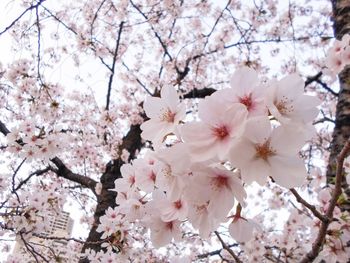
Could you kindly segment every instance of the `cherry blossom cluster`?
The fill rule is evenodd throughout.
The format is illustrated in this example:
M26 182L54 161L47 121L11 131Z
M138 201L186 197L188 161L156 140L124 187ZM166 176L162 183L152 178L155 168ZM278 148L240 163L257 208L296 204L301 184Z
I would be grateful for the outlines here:
M162 87L160 97L148 97L144 104L145 113L150 119L141 125L143 138L152 142L155 151L148 150L143 157L122 166L121 171L123 178L117 179L113 190L118 192L116 203L119 205L101 218L98 231L103 233L103 239L115 233L116 223L112 220L117 218L129 223L138 223L150 229L152 243L156 247L166 246L173 239L179 241L182 236L181 227L184 222L189 222L204 239L222 223L229 221L229 232L237 242L248 242L253 236L253 229L259 227L252 221L244 217L241 210L251 208L246 201L247 194L244 188L255 182L263 186L269 178L274 182L285 188L301 186L307 176L305 165L298 153L307 140L311 138L314 132L311 123L318 113L317 107L320 102L316 97L304 94L304 81L296 74L290 75L278 81L272 80L265 83L261 83L256 72L252 68L244 67L236 71L231 79L231 88L220 90L198 102L198 117L194 120L187 120L185 102L180 100L174 87Z
M16 229L17 233L21 233L22 237L28 238L34 234L39 234L46 230L48 226L48 218L44 215L47 213L58 213L66 201L65 192L64 190L58 190L60 187L59 183L53 182L45 185L36 183L31 185L32 189L29 191L19 193L16 198L10 200L9 202L10 206L7 212L7 216L3 223L2 227L5 229Z
M9 151L16 154L21 157L27 159L25 160L31 161L34 159L41 158L47 162L57 154L60 150L60 141L63 139L59 131L52 131L48 134L45 133L45 128L37 129L35 123L32 121L27 121L20 124L19 127L14 127L11 131L7 137L7 141L9 146Z
M345 34L342 38L341 40L335 40L333 44L329 49L327 53L326 61L325 62L326 66L330 72L334 75L335 75L339 73L343 70L346 65L350 64L350 36L349 34Z

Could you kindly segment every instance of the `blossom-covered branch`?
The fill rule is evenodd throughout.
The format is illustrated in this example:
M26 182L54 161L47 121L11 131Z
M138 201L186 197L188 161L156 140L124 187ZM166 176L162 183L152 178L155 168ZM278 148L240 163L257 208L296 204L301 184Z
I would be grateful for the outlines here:
M324 243L328 228L333 219L333 213L338 201L339 196L342 192L341 184L344 173L343 169L344 159L349 155L350 151L350 140L348 140L343 147L337 158L337 162L335 182L334 188L332 192L332 196L325 214L324 215L325 220L322 221L318 234L315 240L312 245L312 250L308 252L305 256L300 262L301 263L313 262L313 261L318 255L322 246Z

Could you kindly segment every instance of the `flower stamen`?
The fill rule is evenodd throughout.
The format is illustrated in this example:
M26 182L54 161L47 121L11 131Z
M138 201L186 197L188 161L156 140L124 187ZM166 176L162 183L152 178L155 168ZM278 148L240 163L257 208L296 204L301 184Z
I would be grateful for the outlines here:
M273 150L270 146L270 141L268 140L263 143L264 144L259 144L255 145L256 154L255 155L256 158L263 159L265 161L267 161L269 157L275 155L275 150Z

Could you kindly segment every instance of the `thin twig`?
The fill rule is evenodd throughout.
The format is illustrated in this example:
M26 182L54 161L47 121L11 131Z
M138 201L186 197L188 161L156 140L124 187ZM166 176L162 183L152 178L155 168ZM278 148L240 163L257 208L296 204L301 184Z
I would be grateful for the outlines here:
M300 196L298 192L293 188L290 189L291 192L295 197L298 202L308 208L312 213L312 214L323 222L329 221L328 220L328 218L318 211L315 206L310 204Z
M0 31L0 36L4 33L6 32L16 24L26 13L36 8L41 5L44 1L47 1L45 0L41 0L39 1L34 5L29 6L26 10L25 10L14 20L10 23L11 24L7 26L4 30Z
M230 247L229 247L221 237L219 233L216 231L214 231L214 232L218 238L220 242L221 243L223 248L234 258L237 263L243 263Z
M15 189L15 178L18 172L24 163L25 163L26 159L27 158L24 158L14 172L14 174L12 176L12 193L16 195L18 202L20 202L20 199L18 194Z
M198 259L202 259L216 255L219 255L221 253L222 249L216 249L218 250L214 250L206 253L200 254L196 256ZM236 247L240 245L236 243L228 245L228 247Z
M120 44L121 35L124 23L124 21L122 21L119 26L118 36L117 38L115 50L114 52L112 65L111 70L111 74L109 79L107 97L106 106L106 110L109 110L110 100L112 86L115 69L116 60L117 60L118 51Z
M150 26L155 36L158 40L163 49L165 54L166 54L170 61L174 60L173 59L171 55L168 50L167 46L159 34L155 29L151 23L149 23ZM131 5L147 20L149 20L149 19L145 13L131 0L130 1Z
M316 82L320 85L327 91L333 95L333 96L338 97L339 94L333 90L325 83L320 80L316 80Z

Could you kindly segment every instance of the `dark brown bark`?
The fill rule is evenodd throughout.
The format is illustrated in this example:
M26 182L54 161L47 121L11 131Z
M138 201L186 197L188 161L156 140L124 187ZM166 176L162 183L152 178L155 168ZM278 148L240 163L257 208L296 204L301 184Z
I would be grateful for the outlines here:
M90 178L89 177L74 173L57 157L55 157L50 161L52 162L56 165L58 169L53 168L49 169L57 174L57 176L62 177L73 182L75 182L79 184L83 187L90 188L93 192L97 183L96 181Z
M93 250L97 252L101 249L101 239L102 233L97 232L96 230L100 221L100 217L104 215L107 208L110 207L114 208L116 205L115 200L117 193L109 190L114 188L114 181L121 177L120 167L125 163L120 159L111 161L107 164L106 169L101 178L102 189L101 193L97 198L97 206L94 215L94 222L87 239L82 249L82 253L87 249ZM119 149L125 149L129 151L130 155L129 160L134 159L138 151L142 146L141 134L141 130L139 125L132 125L127 135L123 138L123 142ZM78 263L86 263L91 262L86 258L82 258Z
M338 75L340 87L336 109L336 113L335 126L330 147L330 151L329 164L327 168L327 183L334 183L336 163L336 159L348 138L350 137L350 66L348 66ZM333 16L334 25L333 25L335 37L339 40L346 34L350 33L350 0L332 0ZM341 204L341 208L350 212L350 190L348 185L346 183L344 176L342 186L344 192L347 197L345 201Z

